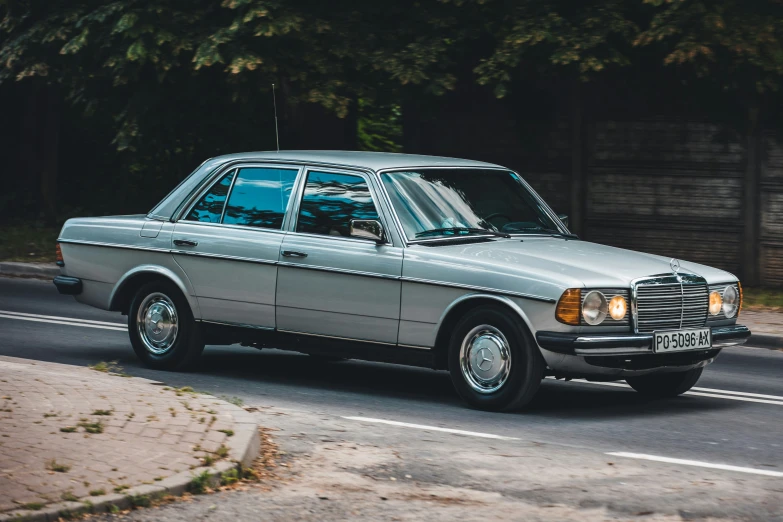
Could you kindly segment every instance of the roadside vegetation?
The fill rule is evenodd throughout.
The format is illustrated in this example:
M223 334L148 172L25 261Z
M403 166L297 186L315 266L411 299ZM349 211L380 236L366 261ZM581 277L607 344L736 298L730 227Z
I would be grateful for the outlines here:
M59 233L59 228L30 225L5 225L0 227L0 261L33 262L55 262L55 243Z
M775 309L779 311L783 309L783 289L779 288L764 288L756 287L754 288L743 288L743 308L747 310L764 310Z

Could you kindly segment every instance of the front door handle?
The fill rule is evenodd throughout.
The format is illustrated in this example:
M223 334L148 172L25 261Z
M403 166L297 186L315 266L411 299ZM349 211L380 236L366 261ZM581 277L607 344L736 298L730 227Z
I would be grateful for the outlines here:
M280 253L285 257L304 258L306 258L308 254L301 252L284 250Z
M194 247L198 245L198 242L194 240L184 239L173 239L173 244L177 246L187 246Z

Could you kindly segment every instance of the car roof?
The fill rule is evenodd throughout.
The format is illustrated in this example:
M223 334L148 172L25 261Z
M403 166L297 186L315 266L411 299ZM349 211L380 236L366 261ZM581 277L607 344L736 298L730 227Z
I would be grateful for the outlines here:
M376 171L387 169L403 169L429 167L456 168L504 168L498 165L477 161L434 156L393 153L357 151L308 151L266 151L231 154L210 158L186 178L150 211L147 216L162 219L172 218L183 199L200 185L201 181L211 172L223 165L239 161L278 162L288 162L300 164L358 168Z
M478 161L445 157L397 153L360 151L314 150L298 150L286 151L266 151L232 154L212 158L210 162L221 163L230 161L255 160L284 161L325 164L356 167L376 171L386 169L423 167L451 167L498 168L500 165Z

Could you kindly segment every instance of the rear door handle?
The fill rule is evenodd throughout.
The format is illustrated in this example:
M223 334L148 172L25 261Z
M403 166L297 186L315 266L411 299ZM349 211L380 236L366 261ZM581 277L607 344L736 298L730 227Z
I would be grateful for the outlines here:
M177 246L187 246L194 247L198 245L198 242L194 240L184 239L173 239L173 244Z
M308 254L301 252L284 250L280 253L285 257L302 258L306 258Z

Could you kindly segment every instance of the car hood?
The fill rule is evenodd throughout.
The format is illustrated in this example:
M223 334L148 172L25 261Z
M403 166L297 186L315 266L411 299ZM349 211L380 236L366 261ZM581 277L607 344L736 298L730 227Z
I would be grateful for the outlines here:
M644 253L578 240L569 240L553 237L532 237L521 240L517 238L456 245L422 246L414 247L416 257L427 258L443 267L457 268L460 264L474 272L506 273L564 287L628 287L633 280L641 277L672 273L671 258ZM679 273L690 273L702 276L710 283L726 282L737 280L733 275L725 271L707 266L680 260Z

